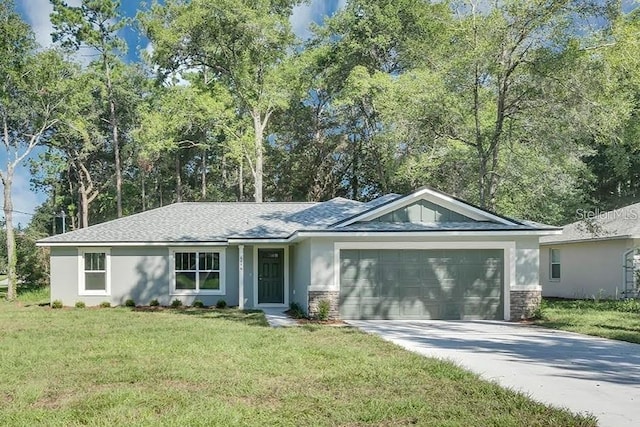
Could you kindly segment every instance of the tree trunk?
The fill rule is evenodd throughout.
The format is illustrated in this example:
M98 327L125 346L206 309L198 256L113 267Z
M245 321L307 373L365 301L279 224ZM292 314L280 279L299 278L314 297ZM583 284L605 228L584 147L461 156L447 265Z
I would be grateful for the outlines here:
M254 121L254 130L255 136L254 140L255 156L254 189L254 201L261 204L263 200L263 144L264 128L260 113L254 109L252 116Z
M81 220L80 224L80 228L84 228L88 227L89 223L89 202L88 198L87 189L82 181L79 186L80 206L80 210L81 214L80 216Z
M207 151L203 149L202 153L201 174L201 198L202 200L206 200L207 187Z
M146 211L146 187L145 182L146 182L145 178L145 174L143 171L141 174L141 193L142 207L142 211Z
M13 224L12 184L14 170L10 163L7 168L6 176L4 176L2 181L4 189L4 210L6 229L7 261L7 273L8 283L7 300L11 301L15 300L17 293L17 274L16 270L17 262L17 258L15 236L15 232Z
M117 217L119 218L123 216L122 201L122 170L120 154L119 136L115 100L114 100L112 84L110 73L110 70L106 55L103 58L103 66L105 70L105 74L107 87L107 93L109 105L109 120L112 132L113 144L115 163L116 195Z
M176 154L175 163L176 185L176 199L177 203L182 202L182 188L181 169L181 165L179 152L177 153Z
M244 201L244 184L243 179L244 181L243 166L243 160L241 159L238 169L238 201Z

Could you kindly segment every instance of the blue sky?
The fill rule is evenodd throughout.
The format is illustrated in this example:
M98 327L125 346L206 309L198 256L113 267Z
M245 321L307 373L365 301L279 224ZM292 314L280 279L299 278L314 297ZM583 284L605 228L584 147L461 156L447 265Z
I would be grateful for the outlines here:
M31 216L20 212L32 213L46 198L45 194L36 192L31 189L29 169L23 165L16 172L13 188L13 199L15 212L14 217L15 224L27 225L30 220ZM42 46L50 46L52 42L50 35L53 30L49 16L52 11L52 7L49 0L15 0L16 8L25 21L31 25L38 43ZM292 26L297 35L302 38L307 38L310 34L308 25L312 22L321 23L324 17L332 14L338 9L344 6L346 0L312 0L308 3L295 7L291 19ZM137 56L137 51L148 48L148 41L132 29L125 29L123 34L129 46L128 58L133 61ZM145 2L138 0L121 0L123 14L129 17L134 18L140 4ZM73 6L78 6L82 0L67 0L67 3ZM3 165L7 155L0 149L0 161ZM89 62L90 58L78 58L82 61ZM2 195L0 191L0 203L2 203Z

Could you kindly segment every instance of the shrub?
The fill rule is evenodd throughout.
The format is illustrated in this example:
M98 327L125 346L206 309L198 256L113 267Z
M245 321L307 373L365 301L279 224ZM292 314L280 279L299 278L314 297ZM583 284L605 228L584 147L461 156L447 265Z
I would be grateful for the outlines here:
M134 300L132 299L127 299L125 303L125 306L128 307L135 307L136 305Z
M216 308L221 309L223 309L227 307L227 304L225 300L221 299L216 302Z
M51 303L51 308L54 309L59 309L63 308L63 304L62 301L58 300L56 300Z
M86 306L85 302L81 301L77 301L75 304L75 307L78 308L85 308Z
M203 301L199 300L195 300L193 303L193 307L198 308L204 308L204 304Z
M105 301L101 302L99 306L102 308L109 308L111 307L111 303L108 301Z
M306 317L305 312L299 304L293 301L290 305L289 315L293 318L299 319L302 318Z
M174 299L171 303L171 307L176 308L181 307L183 304L181 300L179 299Z
M330 302L327 300L320 300L318 304L318 309L317 316L319 320L324 321L328 320L329 318L330 306Z
M156 299L154 299L150 301L149 305L153 307L159 306L159 301Z

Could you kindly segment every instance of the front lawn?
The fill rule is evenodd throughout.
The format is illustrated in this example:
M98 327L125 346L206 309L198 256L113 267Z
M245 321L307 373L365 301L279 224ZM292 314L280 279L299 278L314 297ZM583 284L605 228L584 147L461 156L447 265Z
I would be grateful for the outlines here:
M268 328L261 312L195 309L149 311L123 309L52 309L35 306L21 307L0 302L0 425L154 424L177 425L482 425L595 425L595 420L535 403L526 397L485 381L448 363L420 357L391 344L353 329L314 325L283 329Z
M541 308L541 319L536 320L536 324L550 328L559 329L607 338L635 343L640 343L640 301L634 300L621 300L617 301L609 300L574 300L544 299Z

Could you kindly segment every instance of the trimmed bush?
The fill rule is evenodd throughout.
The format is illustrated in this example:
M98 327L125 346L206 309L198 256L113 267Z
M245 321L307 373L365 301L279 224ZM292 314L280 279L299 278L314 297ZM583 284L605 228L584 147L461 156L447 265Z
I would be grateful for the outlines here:
M221 309L223 309L227 307L227 304L225 300L221 299L216 302L216 308Z
M329 318L330 306L330 302L327 300L320 300L318 304L318 309L317 316L319 320L324 321L328 320Z
M111 307L111 303L108 301L105 301L101 302L99 306L102 308L109 308Z
M305 312L299 304L293 301L290 305L289 315L293 318L298 319L305 318L306 316Z
M199 300L195 300L193 303L193 307L198 308L203 308L205 307L203 301Z
M181 300L179 299L174 299L171 303L171 307L174 308L178 308L182 306L183 304Z
M135 307L136 305L134 300L132 299L127 299L125 303L125 306L128 307Z
M85 302L81 301L77 301L75 304L75 307L81 309L86 307L86 306Z
M51 303L51 308L54 309L59 309L63 308L63 304L62 301L58 300L56 300Z
M154 307L159 306L159 301L156 299L154 299L150 301L149 306L150 306Z

